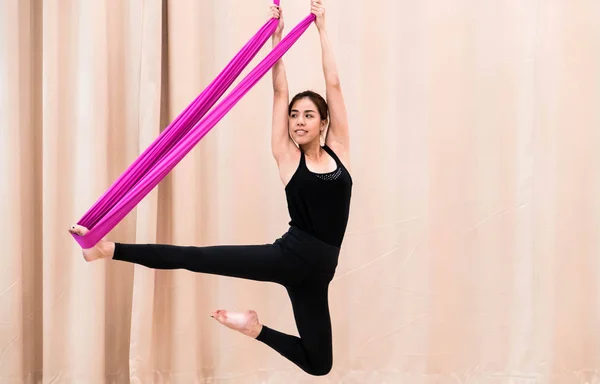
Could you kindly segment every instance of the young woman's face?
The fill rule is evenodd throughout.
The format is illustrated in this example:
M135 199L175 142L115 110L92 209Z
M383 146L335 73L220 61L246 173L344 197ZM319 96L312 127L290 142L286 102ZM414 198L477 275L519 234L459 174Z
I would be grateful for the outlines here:
M289 119L289 132L294 141L300 145L303 145L319 139L321 133L326 123L322 122L316 106L309 98L302 98L293 104Z

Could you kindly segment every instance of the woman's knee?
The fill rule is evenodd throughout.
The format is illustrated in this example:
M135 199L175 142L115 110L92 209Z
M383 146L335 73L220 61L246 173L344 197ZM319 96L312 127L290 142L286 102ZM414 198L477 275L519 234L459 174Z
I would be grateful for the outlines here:
M324 376L331 372L332 366L332 361L328 359L324 359L326 360L321 361L317 364L313 364L310 368L306 370L306 372L314 376Z

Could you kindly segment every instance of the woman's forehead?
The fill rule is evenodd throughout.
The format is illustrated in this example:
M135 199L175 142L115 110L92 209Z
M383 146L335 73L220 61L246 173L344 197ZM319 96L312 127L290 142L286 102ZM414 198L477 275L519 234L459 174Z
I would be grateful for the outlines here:
M314 110L315 106L315 104L309 99L302 99L297 101L294 105L293 109L296 110L302 111L309 110Z

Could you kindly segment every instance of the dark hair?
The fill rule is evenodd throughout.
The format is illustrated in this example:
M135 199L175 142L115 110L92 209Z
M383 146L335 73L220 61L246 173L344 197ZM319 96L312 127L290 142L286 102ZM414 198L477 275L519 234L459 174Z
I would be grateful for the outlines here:
M327 103L324 98L317 93L309 90L299 93L293 97L289 105L288 110L288 116L290 115L294 104L299 100L306 98L310 99L316 106L318 112L320 116L321 121L328 119L328 107Z

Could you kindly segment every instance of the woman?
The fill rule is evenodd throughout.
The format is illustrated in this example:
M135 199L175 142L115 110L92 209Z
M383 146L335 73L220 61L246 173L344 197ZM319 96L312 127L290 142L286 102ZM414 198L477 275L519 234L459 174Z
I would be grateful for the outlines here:
M291 219L289 231L272 244L260 245L191 247L154 244L128 244L100 241L95 247L83 250L84 259L88 261L105 258L135 263L157 269L186 269L191 271L282 284L290 296L297 326L300 337L284 334L261 324L255 311L237 312L219 310L212 313L212 317L226 326L265 343L308 373L314 375L326 375L332 368L332 334L328 303L328 286L334 275L342 242L348 221L352 183L348 169L349 159L349 139L347 117L339 80L326 28L323 0L312 0L311 7L321 39L323 67L326 82L327 102L315 92L307 91L296 95L288 105L288 88L284 65L281 59L272 69L274 94L272 138L272 152L278 166L280 177L284 185ZM272 5L269 17L279 18L279 25L272 38L274 47L281 41L284 24L281 9ZM76 224L68 231L84 236L88 230ZM326 132L328 117L330 123Z

